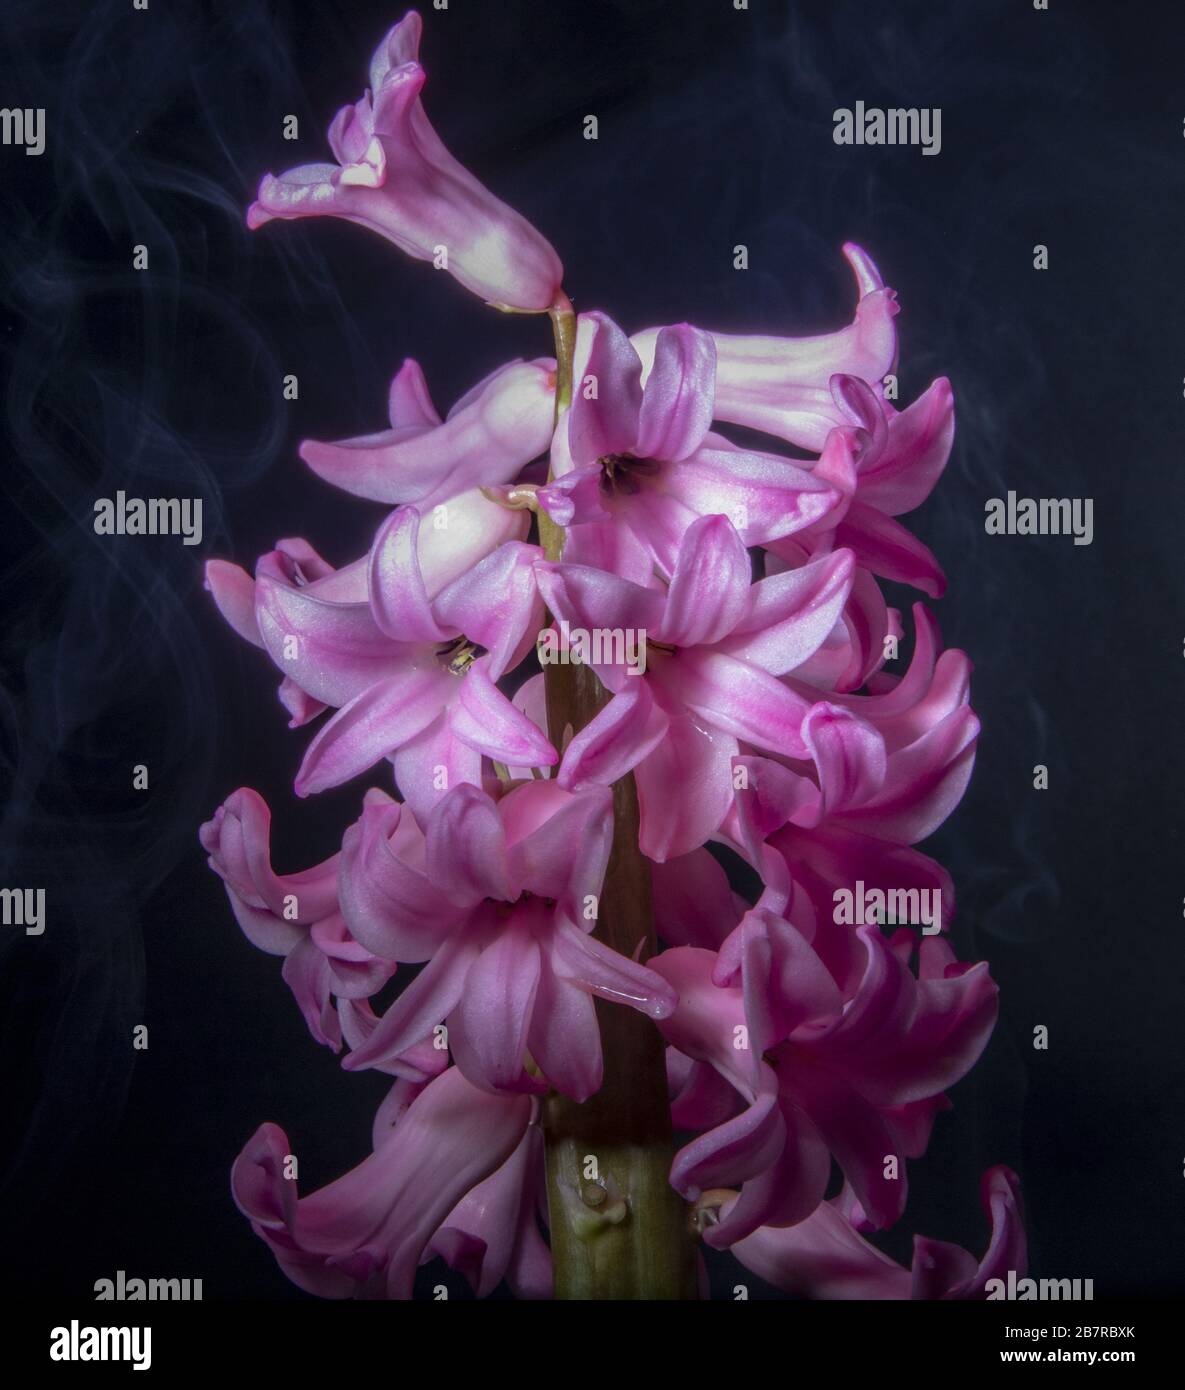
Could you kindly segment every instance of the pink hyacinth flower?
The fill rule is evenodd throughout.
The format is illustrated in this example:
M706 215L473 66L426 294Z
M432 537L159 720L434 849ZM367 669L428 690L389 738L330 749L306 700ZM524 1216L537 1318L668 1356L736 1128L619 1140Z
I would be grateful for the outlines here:
M763 1227L730 1247L742 1264L782 1291L798 1297L833 1300L981 1300L987 1297L986 1286L991 1279L1007 1279L1010 1270L1022 1278L1027 1269L1026 1239L1020 1209L1019 1180L1010 1169L997 1165L982 1175L980 1200L992 1230L988 1248L980 1261L957 1245L915 1235L911 1269L903 1268L860 1235L843 1212L850 1199L848 1192L820 1205L805 1221L787 1228Z
M350 1070L376 1065L423 1040L444 1020L453 1057L471 1082L487 1089L542 1091L549 1084L581 1101L601 1085L602 1055L592 995L624 1003L658 1019L671 1011L674 991L653 971L614 952L590 936L612 838L611 794L601 787L573 794L547 779L515 787L497 801L472 786L459 786L443 797L421 827L405 807L370 805L342 841L341 886L344 915L356 939L384 958L428 963L344 1064ZM546 1082L524 1069L527 1050Z
M332 997L361 1000L377 992L396 970L393 962L379 959L354 940L345 925L338 903L338 854L306 871L278 876L271 866L270 837L271 812L261 796L247 787L233 793L198 832L212 869L223 879L233 911L245 935L259 950L284 957L283 978L292 990L314 1039L338 1052L342 1046L342 1029ZM412 1059L401 1074L426 1076ZM435 1070L434 1059L426 1055L419 1059Z
M540 1231L540 1219L546 1211L543 1135L538 1125L532 1124L509 1159L493 1174L468 1192L437 1230L425 1251L425 1257L438 1256L467 1279L478 1299L489 1296L504 1279L517 1299L547 1299L553 1295L552 1255Z
M495 1096L474 1088L454 1066L421 1089L393 1127L377 1125L375 1151L351 1171L308 1197L298 1197L296 1181L285 1173L292 1146L283 1131L273 1124L262 1125L233 1164L232 1187L235 1201L256 1232L271 1248L285 1274L302 1289L323 1297L411 1298L416 1270L435 1234L447 1223L461 1201L512 1158L527 1133L534 1103L526 1096ZM502 1219L518 1218L508 1203Z
M273 577L280 583L307 589L338 601L364 601L366 596L365 559L359 560L337 570L320 556L309 543L298 537L277 541L276 550L259 559L256 572ZM238 634L253 645L263 649L264 644L256 618L256 580L241 567L231 562L215 559L206 562L205 587L210 592L221 615ZM327 705L304 690L289 676L284 676L278 694L290 715L289 728L301 727L325 711Z
M573 528L567 553L572 561L597 563L586 554L585 527L627 529L631 543L665 574L670 574L685 531L702 515L729 515L749 546L789 535L826 515L840 499L836 490L799 463L770 454L744 450L710 431L717 360L711 336L685 323L658 331L652 369L643 388L643 364L630 340L608 316L594 311L578 318L574 403L556 434L552 450L553 481L539 492L539 501L558 524Z
M390 430L331 443L306 440L300 447L301 458L323 479L354 495L389 503L413 503L423 512L470 488L507 483L533 459L546 452L551 438L555 390L555 361L511 362L497 369L460 398L443 422L433 405L420 366L409 358L392 381L389 397Z
M660 860L689 852L715 831L733 803L732 762L741 741L758 748L806 754L800 728L811 703L779 678L805 663L834 627L847 596L852 572L850 556L840 551L802 569L750 583L751 565L743 541L726 517L710 516L693 521L680 542L669 586L663 591L585 565L538 563L538 581L552 615L574 628L646 633L647 670L636 678L617 666L594 667L613 697L608 704L568 745L559 776L560 785L610 784L634 769L641 803L641 847L649 858Z
M497 307L540 312L552 306L560 290L564 270L552 246L524 218L494 196L447 151L425 114L420 96L427 77L417 58L423 22L413 10L384 37L371 59L369 89L358 102L340 109L327 134L337 164L311 164L264 177L248 214L248 226L256 228L271 220L327 215L343 218L378 232L415 259L437 262L473 293Z
M820 537L831 527L835 532L829 544L851 549L859 563L881 577L914 585L935 598L945 590L945 579L934 555L893 518L920 505L932 490L949 458L954 432L953 394L946 378L937 379L918 400L901 412L886 397L884 381L895 370L897 346L894 319L898 308L894 292L886 287L874 263L862 249L850 243L843 247L861 294L853 324L837 333L805 338L712 334L716 358L714 418L777 435L796 447L824 453L835 430L850 435L854 469L849 496L799 536L769 536L770 549L796 564L818 553ZM650 329L631 338L647 375L658 366L658 338L669 329Z
M939 892L942 924L948 926L954 912L955 892L949 874L931 858L909 847L931 835L959 804L973 769L979 723L969 706L970 661L958 650L942 651L936 623L920 604L914 609L917 639L910 669L900 680L883 676L876 695L832 695L812 707L801 728L809 750L806 758L741 756L733 764L745 772L720 833L756 863L763 849L777 853L818 914L813 944L842 985L863 967L852 934L832 921L835 891L852 891L860 880L867 889ZM788 680L805 696L811 692L794 674Z
M297 591L305 598L333 605L364 605L369 601L369 554L336 569L322 558L306 540L295 538L277 541L276 549L259 559L254 578L239 566L219 559L206 562L205 583L224 619L240 636L261 649L267 649L258 619L259 584ZM417 534L417 558L426 592L432 597L503 543L525 537L529 519L492 503L475 490L461 493L435 509L432 523ZM291 715L290 727L300 727L340 700L315 698L287 673L280 687L281 700ZM313 675L317 685L328 686L333 679L325 672ZM284 654L281 669L291 665L294 657Z
M913 943L907 931L887 943L873 927L857 930L865 951L865 972L848 999L804 937L789 923L766 911L748 913L720 953L684 946L663 952L652 964L678 991L678 1007L659 1026L670 1043L684 1055L711 1067L733 1087L743 1103L736 1113L695 1138L676 1155L670 1181L690 1201L706 1189L741 1184L741 1197L704 1239L724 1248L764 1225L789 1225L806 1219L823 1198L833 1156L860 1202L860 1219L879 1229L899 1218L906 1198L906 1177L886 1178L884 1156L912 1157L923 1152L936 1111L947 1105L943 1091L967 1072L981 1054L995 1022L998 994L985 965L959 966L943 940L923 940L917 978L905 965Z
M859 247L849 242L842 248L855 277L860 298L852 324L836 333L800 338L753 335L712 334L716 364L714 418L781 437L798 447L820 452L832 428L848 423L850 418L831 390L831 379L838 375L855 377L866 383L879 383L895 368L897 341L894 319L898 311L895 291L888 289L872 259ZM631 338L647 375L657 367L659 339L665 329L648 329Z
M936 701L923 712L911 711L917 724L878 728L875 721L831 700L816 703L804 718L802 732L811 766L809 775L769 760L744 759L751 774L742 793L764 834L787 824L812 831L825 821L899 844L911 844L926 838L947 818L961 800L973 767L979 724L963 693L951 709ZM869 705L887 697L867 696Z
M368 558L311 583L283 551L261 560L254 585L243 572L224 564L207 579L222 609L239 631L265 648L290 683L321 708L334 705L338 710L311 741L296 779L297 794L306 795L342 783L389 755L403 795L424 809L458 781L480 782L482 756L518 764L549 766L558 758L544 734L497 689L495 682L519 661L534 642L543 613L532 570L540 549L504 536L524 533L529 520L472 492L451 499L423 523L416 508L397 508L379 531Z

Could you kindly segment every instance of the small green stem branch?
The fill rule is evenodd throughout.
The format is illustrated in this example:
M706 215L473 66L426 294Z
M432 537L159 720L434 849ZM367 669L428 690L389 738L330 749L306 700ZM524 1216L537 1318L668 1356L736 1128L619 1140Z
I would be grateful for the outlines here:
M584 1104L553 1094L543 1104L552 1259L557 1299L687 1299L696 1297L694 1248L687 1209L668 1181L673 1149L663 1041L652 1021L624 1005L595 1001L604 1057L604 1080L601 1089ZM614 838L595 930L598 939L625 956L645 960L655 951L650 870L638 847L639 808L634 778L629 774L613 786ZM603 707L607 695L591 668L578 665L544 666L549 735L558 750ZM552 312L557 354L556 424L571 403L575 316L566 298ZM549 560L561 558L565 532L539 510L540 537Z
M573 365L576 335L576 315L566 295L561 294L560 299L550 312L555 342L557 363L554 423L556 427L571 404L573 385ZM562 553L564 541L564 531L540 507L537 516L540 540L548 560L558 561ZM545 674L550 692L550 677Z

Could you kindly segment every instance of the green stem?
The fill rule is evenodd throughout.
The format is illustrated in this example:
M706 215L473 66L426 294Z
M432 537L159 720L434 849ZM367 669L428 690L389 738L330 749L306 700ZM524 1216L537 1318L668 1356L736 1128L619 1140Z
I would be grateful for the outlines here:
M543 1104L551 1242L556 1299L687 1299L696 1297L694 1249L687 1209L667 1180L674 1151L662 1038L650 1019L623 1005L595 1001L605 1063L602 1088L584 1104L553 1094ZM655 952L650 870L638 847L639 808L634 777L628 774L613 786L614 838L595 929L596 938L625 956L644 960ZM592 669L577 665L544 666L549 731L553 744L562 751L572 733L582 729L606 703L607 695ZM552 312L557 357L556 424L571 403L575 316L566 298ZM548 559L560 559L565 531L539 510L539 531Z
M555 306L549 311L552 321L557 360L555 415L556 423L571 403L573 387L573 365L577 325L576 314L567 296L561 292Z
M554 426L558 427L560 420L571 404L573 385L573 363L576 334L576 315L567 296L561 293L556 305L550 311L555 342L557 363ZM540 539L548 561L558 561L562 553L564 541L564 531L540 507L537 516ZM545 681L550 679L545 672Z

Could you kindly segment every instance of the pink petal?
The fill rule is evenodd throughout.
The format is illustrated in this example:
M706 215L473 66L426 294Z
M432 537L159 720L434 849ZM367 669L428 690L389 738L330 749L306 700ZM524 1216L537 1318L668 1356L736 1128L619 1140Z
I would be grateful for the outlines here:
M565 751L558 778L559 786L575 790L590 785L609 786L633 769L659 745L669 730L669 719L653 700L646 679L626 681L621 693L613 696L602 710L571 739Z
M883 738L871 724L839 706L821 702L813 707L803 723L803 735L815 765L820 787L820 802L816 824L827 815L861 807L875 799L884 786L888 766ZM813 822L800 816L794 819L798 825L808 825Z
M337 910L337 855L312 868L291 875L276 875L271 864L270 844L271 812L263 798L249 787L237 790L199 831L200 840L210 857L210 867L221 876L233 893L254 908L265 908L274 916L276 940L271 944L256 943L266 950L284 953L304 934L300 931Z
M684 464L663 467L653 485L649 479L644 480L637 494L618 503L617 513L629 528L638 544L645 547L651 556L651 564L646 578L640 581L645 585L652 583L648 575L655 573L667 578L673 573L683 536L699 514L673 494L675 489L667 490L670 476L682 471Z
M599 896L611 847L613 831L612 797L607 787L590 788L574 794L551 781L533 781L511 791L498 802L498 814L506 828L511 881L518 890L555 901L568 916L579 921L587 895Z
M881 1105L897 1105L934 1096L955 1083L974 1065L991 1035L998 1009L998 991L983 961L964 970L958 967L945 978L917 981L889 949L877 927L858 927L856 933L868 951L865 975L839 1027L817 1044L829 1067L842 1067L864 1097Z
M914 743L891 756L884 784L877 794L843 812L843 822L860 831L900 843L913 844L927 837L948 817L962 799L974 765L979 719L965 706L954 711Z
M807 1056L795 1051L787 1061L786 1091L809 1118L849 1181L872 1225L879 1230L893 1224L903 1212L908 1191L903 1163L898 1178L885 1176L885 1156L896 1153L893 1136L880 1113L836 1071L819 1065L814 1054Z
M866 891L917 890L940 892L942 926L948 929L955 909L955 892L949 876L935 861L916 851L841 828L829 822L808 832L789 827L776 835L773 842L794 864L794 875L816 907L821 926L813 944L841 986L849 992L855 988L865 969L864 951L849 925L834 923L835 893L839 888L854 893L858 881L864 882Z
M445 708L427 728L409 740L391 755L396 784L417 819L424 820L449 790L461 784L480 785L482 776L482 754L456 735L454 727L454 711Z
M377 957L414 963L430 959L463 919L463 905L448 884L435 883L423 866L421 837L413 822L402 836L396 834L411 817L397 804L367 805L358 821L343 836L340 877L341 911L353 937Z
M331 985L329 963L324 955L307 936L294 949L285 960L282 970L282 977L292 992L314 1040L336 1052L340 1051L342 1040L341 1030L336 1009L330 997Z
M733 630L747 608L752 567L746 549L734 527L725 516L706 516L695 521L683 537L660 626L654 635L659 641L678 647L715 644Z
M763 669L713 650L685 649L662 669L663 683L673 698L679 700L713 727L762 748L776 749L790 756L803 756L806 750L800 731L808 706L804 700Z
M713 334L717 355L714 417L778 435L801 447L819 449L829 428L840 422L829 392L830 378L837 374L851 375L867 382L879 382L895 366L896 338L893 320L898 308L893 290L884 288L868 257L850 244L843 247L861 294L853 324L837 333L801 338ZM633 338L642 360L650 361L657 335L654 329Z
M895 412L889 417L885 449L870 466L860 471L859 492L861 502L895 517L920 506L930 494L942 473L950 454L954 435L954 406L952 389L947 378L939 378L912 404L900 413Z
M295 782L296 795L303 797L347 781L427 727L438 714L446 694L443 683L449 679L440 669L412 668L366 688L324 725L307 749Z
M225 561L213 559L207 562L205 570L205 587L212 595L220 613L237 634L257 647L263 647L255 617L255 583L252 577L239 566Z
M510 1272L527 1223L534 1223L534 1170L542 1165L542 1136L537 1126L530 1126L514 1152L500 1168L466 1194L436 1231L425 1255L441 1255L452 1269L463 1272L478 1298L487 1298Z
M713 979L720 986L734 985L739 974L750 1033L750 1052L756 1058L803 1028L808 1034L839 1018L844 1002L839 988L809 943L791 924L775 914L757 908L746 915L721 948Z
M443 423L406 423L385 431L334 442L302 441L300 456L320 478L354 495L389 503L415 503L422 512L467 489L511 481L532 458L546 451L550 439L554 401L554 375L541 363L515 363L489 382L484 392Z
M449 1019L450 1044L455 1059L469 1081L485 1090L512 1092L545 1089L524 1070L524 1058L540 975L540 951L531 929L531 909L519 909L501 922L493 940L486 946L468 972L462 997Z
M737 1115L741 1104L740 1097L727 1080L711 1065L693 1061L673 1048L667 1048L667 1069L672 1098L672 1119L676 1129L693 1130L712 1129Z
M403 1053L374 1068L416 1084L423 1084L442 1072L449 1064L447 1048L437 1047L434 1038L412 1046ZM351 1049L360 1049L379 1023L367 1001L342 998L338 1007L344 1040ZM399 1102L392 1098L392 1106Z
M653 362L642 399L635 452L643 459L682 460L698 449L712 421L716 354L711 336L685 323L658 331Z
M260 574L255 585L257 625L264 644L279 669L312 697L332 706L345 705L369 686L393 674L398 651L376 625L368 604L326 601L309 591L281 584Z
M487 673L488 658L480 658L462 675L460 691L449 710L450 725L453 735L486 756L511 765L533 767L548 767L558 762L558 755L539 727L498 690Z
M637 765L635 772L640 808L640 848L645 856L658 862L683 855L704 843L717 830L731 806L734 793L731 760L738 750L735 738L683 714L671 715L663 736Z
M613 1002L625 1004L657 1020L666 1018L674 1009L674 992L662 976L614 951L562 918L557 916L549 946L551 967L558 978L568 981L582 990Z
M831 1169L831 1157L823 1140L807 1116L783 1097L779 1105L785 1133L781 1148L775 1160L745 1178L739 1200L723 1211L717 1223L705 1232L705 1243L717 1249L727 1248L764 1225L793 1225L809 1217L822 1201Z
M328 709L326 704L309 696L289 677L284 677L278 690L279 699L291 716L288 727L293 729L303 727Z
M603 457L632 452L638 439L642 400L641 363L628 338L608 316L598 311L579 315L578 333L588 341L586 367L574 384L573 402L568 415L568 442L573 460L578 464L593 464Z
M1001 1165L987 1170L983 1175L980 1192L982 1206L991 1224L991 1240L983 1259L956 1284L948 1276L940 1282L934 1278L935 1247L939 1244L920 1237L915 1240L912 1297L944 1297L950 1299L986 1298L986 1282L992 1278L1007 1280L1009 1271L1015 1271L1017 1277L1024 1277L1027 1270L1027 1242L1020 1206L1020 1183L1015 1173ZM950 1269L949 1262L944 1262L946 1271ZM961 1263L960 1272L967 1266Z
M519 663L534 644L543 622L543 604L537 589L533 565L544 555L539 547L515 541L501 545L441 591L434 604L434 611L440 620L488 651L490 678L496 680Z
M746 595L744 609L731 634L717 645L720 651L780 676L794 670L807 662L837 624L850 592L855 565L851 553L841 550L803 567L771 576L752 586Z
M909 584L934 598L941 597L946 587L946 579L933 553L899 523L857 500L851 506L835 533L835 543L853 551L858 563L883 578Z
M630 528L612 520L578 525L567 533L563 552L566 563L603 570L643 587L648 587L652 581L654 562L650 548L642 543Z
M665 471L663 481L668 492L695 515L724 514L730 518L747 545L762 544L795 534L827 518L836 508L841 496L824 476L818 476L801 463L769 454L741 449L717 434L708 434L704 445L674 468Z
M513 706L527 717L541 733L546 733L548 727L546 693L544 676L541 672L525 680L515 692L512 698ZM518 764L507 764L512 779L532 778L536 771L531 767ZM542 780L546 780L552 775L548 769L542 769Z
M664 606L663 596L654 590L583 565L561 564L539 561L535 567L537 582L548 608L557 620L564 620L573 628L611 630L655 631L659 627Z
M376 624L387 636L398 642L439 643L457 635L458 629L443 626L433 612L418 561L417 548L420 526L420 514L414 507L401 507L394 510L377 534L370 553L368 570L370 606Z
M408 358L404 362L390 384L388 399L388 417L393 430L412 427L431 428L441 424L440 417L432 401L423 369L414 359Z
M438 245L448 247L448 270L474 294L500 307L542 311L554 303L562 278L562 268L552 248L522 217L497 199L450 155L426 118L419 96L426 74L404 44L398 44L376 66L381 82L372 75L373 94L336 118L329 134L337 155L355 157L342 168L321 166L290 171L278 180L269 175L263 181L247 219L253 228L272 218L327 214L342 217L381 233L409 255L431 261Z
M531 1054L553 1088L579 1103L586 1101L600 1089L603 1077L603 1062L599 1028L592 995L556 972L549 943L543 942L543 959L533 1016L527 1041Z
M751 1103L755 1097L753 1069L747 1047L742 1045L747 1025L742 994L739 988L724 988L714 984L713 973L717 959L716 952L693 947L675 947L664 951L652 959L652 969L668 983L677 997L675 1011L660 1023L660 1030L668 1043L695 1060L709 1062Z
M480 952L480 932L475 924L470 929L457 931L447 938L424 968L393 1002L363 1044L343 1058L342 1067L349 1072L375 1066L382 1067L426 1039L455 1009L462 996L468 972Z
M520 541L529 528L529 515L524 511L512 511L490 500L478 489L471 489L454 495L432 507L430 526L425 513L419 534L417 554L426 589L430 597L435 601L446 588L506 542Z
M455 788L444 797L425 823L425 871L429 882L447 886L450 899L469 909L487 898L508 901L517 896L511 887L505 829L495 804L486 793L473 786L463 785Z
M831 1300L902 1300L910 1297L910 1277L907 1271L860 1236L836 1206L826 1201L807 1218L794 1226L781 1228L765 1226L731 1246L732 1253L748 1269L784 1292L797 1297Z
M772 1072L765 1066L761 1087L751 1104L738 1115L691 1141L677 1152L671 1169L670 1182L688 1201L695 1201L705 1189L726 1185L734 1185L764 1174L778 1161L786 1142L785 1126Z

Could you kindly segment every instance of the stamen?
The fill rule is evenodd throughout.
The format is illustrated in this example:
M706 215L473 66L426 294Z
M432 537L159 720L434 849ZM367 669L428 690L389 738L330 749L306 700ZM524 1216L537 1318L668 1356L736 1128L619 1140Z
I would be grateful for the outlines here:
M688 1214L690 1231L693 1236L701 1238L706 1230L719 1224L721 1211L724 1205L736 1199L739 1193L729 1189L712 1189L702 1193L698 1200L693 1204Z
M607 494L634 495L639 489L641 477L655 474L660 468L659 461L626 454L614 454L601 457L598 461L601 470L600 489Z
M470 665L486 653L486 649L474 643L463 636L437 650L437 658L452 675L464 675Z
M481 486L480 491L487 499L510 510L525 510L536 512L540 510L537 498L538 484L518 484L511 486L502 485L496 486Z

